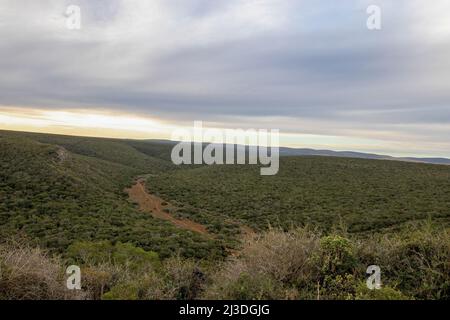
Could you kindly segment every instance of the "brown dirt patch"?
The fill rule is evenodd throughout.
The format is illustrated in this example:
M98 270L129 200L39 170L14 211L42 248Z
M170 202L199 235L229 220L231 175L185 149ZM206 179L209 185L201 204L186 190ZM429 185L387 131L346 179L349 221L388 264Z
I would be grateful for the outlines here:
M146 188L144 179L138 179L136 183L129 189L124 190L128 193L131 200L139 205L139 210L143 212L148 212L154 217L159 219L166 220L181 228L196 232L201 234L208 235L206 227L200 224L187 219L178 219L174 217L168 213L163 210L166 208L171 208L171 205L162 199L156 196L149 193ZM167 203L167 205L162 205L163 203Z

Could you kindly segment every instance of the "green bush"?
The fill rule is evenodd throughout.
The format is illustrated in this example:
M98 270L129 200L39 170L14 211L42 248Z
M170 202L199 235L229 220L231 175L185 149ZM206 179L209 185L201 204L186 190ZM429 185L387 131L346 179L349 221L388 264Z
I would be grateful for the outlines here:
M372 290L367 287L366 283L362 283L357 286L355 299L360 300L410 300L411 298L405 295L400 291L390 287L384 286L380 289Z
M107 293L103 294L102 299L105 300L137 300L139 299L139 295L138 293L140 284L134 282L132 283L122 283L115 286L109 291Z
M370 236L364 239L346 238L336 235L325 236L320 239L304 229L288 232L271 230L263 235L249 241L237 257L230 258L211 278L211 284L206 288L205 297L216 299L262 299L266 298L287 299L293 298L310 299L447 299L449 286L450 238L447 230L422 224L415 224L413 229L409 228L387 236ZM381 268L382 289L368 290L365 283L368 276L365 272L368 266L377 263Z
M67 251L67 257L83 264L96 265L108 263L115 265L124 265L134 271L149 267L156 268L159 264L159 255L155 252L149 252L144 250L129 243L123 243L119 242L113 245L107 241L91 242L82 241L84 242L76 242L70 246Z
M321 275L338 274L353 273L356 263L356 259L353 246L350 240L337 235L332 235L321 238L320 242L319 256L316 258L320 260L319 264Z
M232 282L226 287L225 296L220 297L223 299L238 300L267 300L283 298L283 291L280 287L280 283L278 283L266 275L262 274L253 274L241 273L236 282Z
M399 231L390 235L374 236L368 239L361 246L359 255L365 264L377 264L381 267L383 278L389 279L394 287L410 296L420 299L450 299L450 235L447 229L436 228L429 221L422 223L414 223Z

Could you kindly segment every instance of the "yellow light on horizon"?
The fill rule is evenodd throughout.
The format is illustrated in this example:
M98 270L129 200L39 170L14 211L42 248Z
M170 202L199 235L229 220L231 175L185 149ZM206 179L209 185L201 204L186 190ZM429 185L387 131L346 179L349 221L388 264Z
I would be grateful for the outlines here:
M178 129L192 130L192 125L187 121L183 122L177 121L170 123L143 115L113 111L76 109L63 111L50 109L0 106L0 130L26 131L53 134L108 138L137 139L176 139L171 135ZM409 142L403 139L395 140L390 140L388 136L377 133L378 137L373 136L373 132L368 131L358 134L340 135L318 134L291 132L280 132L280 145L285 147L340 150L344 151L349 150L398 156L433 157L448 157L448 143L438 141L433 143L427 141L421 142L413 139ZM212 126L205 124L205 129L212 129L223 130L230 127L216 123ZM262 121L262 127L267 127L267 123Z
M88 136L126 138L161 138L169 136L173 127L165 124L161 121L151 118L122 113L106 112L95 110L82 110L82 109L66 111L16 108L0 108L0 128L7 130L27 131Z

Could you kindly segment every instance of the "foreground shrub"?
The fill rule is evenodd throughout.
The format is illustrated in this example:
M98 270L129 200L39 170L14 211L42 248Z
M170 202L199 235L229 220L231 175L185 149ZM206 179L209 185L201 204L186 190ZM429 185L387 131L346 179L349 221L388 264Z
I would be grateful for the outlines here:
M338 235L330 235L321 238L319 249L314 254L313 263L316 271L317 293L317 299L353 299L355 292L355 287L356 283L355 276L355 271L358 269L354 246L350 240Z
M107 241L91 242L84 241L82 242L76 242L68 248L67 255L72 262L81 264L83 279L82 284L83 288L90 293L90 299L141 299L146 297L142 292L144 286L149 282L144 279L147 275L155 273L155 270L159 269L161 264L157 252L146 251L131 244L118 242L114 245Z
M129 243L123 243L119 242L114 245L107 241L91 242L83 241L81 242L76 242L69 247L67 251L67 256L72 259L72 260L85 265L96 265L107 264L127 266L127 267L136 271L140 271L147 267L157 267L159 263L159 257L157 253L149 251L146 251Z
M123 283L118 284L112 288L109 292L105 293L102 297L103 300L138 300L140 297L139 293L141 284L135 281L131 282Z
M338 274L353 273L356 266L356 258L354 254L353 246L350 240L337 235L333 236L329 236L323 237L320 241L320 248L315 262L318 264L320 273L324 276L332 274Z
M360 299L365 300L450 299L450 239L448 230L435 227L428 223L408 225L404 230L382 235L368 235L358 238L333 234L323 236L311 228L299 228L288 232L272 229L264 233L247 238L241 250L221 263L215 264L183 258L179 256L160 261L157 255L128 244L117 243L113 245L107 242L93 243L86 242L73 244L68 252L69 261L63 263L61 258L53 258L43 251L23 243L12 242L0 245L0 299L204 299ZM82 291L70 291L66 289L64 267L72 263L80 265L82 272ZM382 286L380 290L369 290L366 285L366 270L369 265L380 265Z
M65 283L64 276L64 269L59 259L53 258L41 249L29 246L24 242L10 242L0 245L0 299L17 300L28 300L69 299L82 299L86 296L85 292L68 290Z
M268 277L264 274L256 274L252 275L244 273L239 275L236 281L228 284L226 294L223 298L233 300L268 300L289 298L285 294L285 290L274 280L270 277Z
M193 299L197 298L204 288L205 282L205 275L194 261L183 259L179 257L174 257L164 261L159 269L146 272L134 278L125 279L117 283L110 291L103 295L103 299L127 299L176 300Z
M103 297L104 293L111 289L115 284L130 278L128 271L124 268L120 266L114 265L107 263L102 263L104 264L83 266L82 269L82 289L89 292L89 299L99 300Z
M405 295L400 291L395 289L388 286L385 286L378 290L372 290L368 289L365 283L360 283L356 289L356 294L355 299L360 300L410 300L411 298Z
M315 271L311 263L313 253L319 248L319 237L315 231L306 228L295 230L291 232L283 232L271 229L266 233L253 238L248 238L240 254L232 258L213 276L212 283L204 297L215 299L232 299L241 297L247 299L292 299L300 297L296 287L309 286L314 283Z
M239 255L231 258L212 275L211 281L203 297L215 299L370 299L448 299L450 284L450 239L448 231L434 227L426 223L410 225L405 230L382 236L371 235L363 239L346 238L338 235L329 235L319 238L316 232L304 228L289 232L273 230L248 241ZM369 290L365 282L368 276L366 272L367 267L374 264L380 266L382 285L381 290Z
M428 222L420 224L412 224L400 232L393 234L381 236L374 236L368 239L365 243L361 244L360 251L361 260L367 263L371 261L381 267L384 280L388 279L396 288L409 295L419 299L450 299L450 234L448 230L437 229Z

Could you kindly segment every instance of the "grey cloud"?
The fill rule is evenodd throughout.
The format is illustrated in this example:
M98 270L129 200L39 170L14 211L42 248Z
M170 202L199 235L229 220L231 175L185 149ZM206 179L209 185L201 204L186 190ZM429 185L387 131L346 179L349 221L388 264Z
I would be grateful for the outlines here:
M110 28L121 21L121 15L125 10L123 1L76 1L88 12L87 21L95 24L96 36L82 35L93 31L88 27L80 37L49 32L49 25L43 31L18 26L10 19L0 25L0 36L5 40L0 43L0 105L8 105L59 108L110 108L114 110L136 112L173 121L182 121L200 119L218 122L243 117L251 123L251 117L258 118L270 117L330 122L356 127L361 124L369 130L390 130L401 135L422 132L422 127L407 131L402 125L450 125L450 38L444 36L431 40L409 27L407 11L402 10L402 1L395 5L381 0L386 9L384 30L370 33L365 27L367 1L351 1L341 6L323 1L286 1L288 10L281 12L286 16L273 18L280 25L260 29L244 19L242 33L230 34L225 31L237 20L220 20L225 32L197 27L196 23L214 27L209 20L223 10L240 5L240 1L222 2L196 0L184 2L182 6L168 5L162 8L164 15L180 21L182 28L172 27L117 39L102 38L102 28ZM273 126L295 130L281 121ZM323 134L328 131L318 126L315 133ZM414 4L426 6L426 1L415 0ZM430 141L434 138L427 134Z

